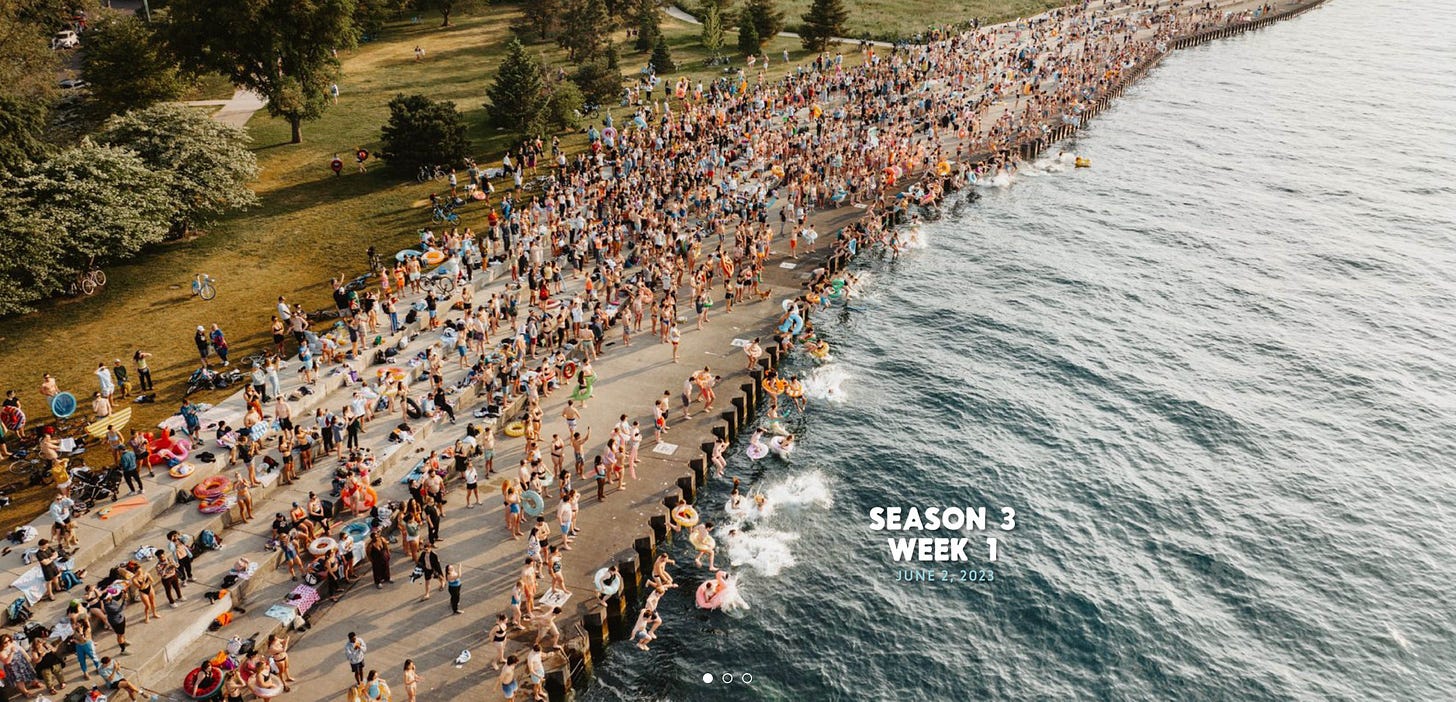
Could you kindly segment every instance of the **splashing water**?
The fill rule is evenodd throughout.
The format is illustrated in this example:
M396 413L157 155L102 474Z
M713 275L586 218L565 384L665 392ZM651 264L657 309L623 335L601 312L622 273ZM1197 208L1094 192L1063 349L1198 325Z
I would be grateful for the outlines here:
M844 382L849 379L849 373L841 365L832 363L816 368L803 383L806 398L824 400L837 404L842 404L848 399L843 387Z

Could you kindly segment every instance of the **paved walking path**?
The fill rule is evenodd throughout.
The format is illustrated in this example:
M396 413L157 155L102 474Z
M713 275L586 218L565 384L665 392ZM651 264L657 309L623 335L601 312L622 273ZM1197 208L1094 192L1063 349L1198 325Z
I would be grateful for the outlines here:
M251 91L240 89L236 89L232 97L226 100L206 100L190 101L182 103L189 106L204 107L216 106L220 107L212 116L214 120L239 128L244 128L252 115L266 105L266 100Z

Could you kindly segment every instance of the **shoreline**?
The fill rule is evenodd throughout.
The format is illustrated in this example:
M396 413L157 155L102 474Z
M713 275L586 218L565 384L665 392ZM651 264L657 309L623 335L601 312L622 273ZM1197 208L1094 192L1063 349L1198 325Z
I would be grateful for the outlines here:
M624 579L623 593L611 599L605 611L589 611L582 619L584 642L579 639L567 643L576 649L565 667L548 667L547 690L553 702L569 699L576 686L588 683L597 659L604 657L610 643L622 644L629 638L632 612L645 594L652 563L664 546L675 544L673 529L669 528L670 511L680 503L696 504L701 493L711 485L711 453L714 437L736 442L744 427L752 422L764 397L761 382L766 370L776 369L781 359L778 346L765 346L765 356L729 400L733 409L722 413L702 437L701 454L687 461L687 471L675 479L676 491L668 487L662 501L662 511L646 519L646 531L632 539L632 546L617 549L616 553L632 552L625 560L608 561L608 565L617 565ZM1203 31L1177 39L1164 50L1129 69L1115 87L1080 116L1077 124L1051 128L1046 136L1021 142L1014 152L1023 162L1037 158L1049 147L1075 135L1163 59L1178 50L1241 34L1296 16L1323 4L1326 0L1297 0L1286 7L1249 21ZM813 260L833 274L845 269L854 258L834 254ZM1006 152L982 151L961 162L974 165L1005 156ZM971 186L949 187L950 177L940 179L945 188L932 204L939 205L950 195ZM825 231L838 235L840 228L864 218L867 214L851 211L852 217ZM904 192L913 184L927 181L929 168L907 177ZM764 334L773 335L775 313L760 320ZM741 380L737 373L731 378L724 376L724 382ZM823 223L810 218L817 229Z
M631 628L631 614L644 593L644 582L657 553L676 542L667 526L668 511L680 501L694 503L709 484L711 439L718 435L733 441L744 426L752 422L763 397L760 380L765 369L778 366L778 350L772 345L765 345L766 357L752 373L745 371L742 351L732 348L722 353L707 351L715 364L727 364L720 388L734 388L720 395L721 406L710 417L699 410L691 423L677 420L665 441L676 442L692 457L685 460L681 451L660 459L644 449L644 476L624 498L634 500L625 514L614 506L610 523L596 518L607 513L596 509L589 527L603 532L583 541L569 556L570 586L579 591L590 591L589 576L598 566L617 564L622 571L625 592L609 600L607 609L579 606L591 597L586 593L563 617L562 625L566 632L562 642L570 653L548 667L547 688L552 699L566 699L575 685L583 684L606 651L608 642L627 639ZM777 300L802 293L804 270L823 264L832 274L850 264L849 255L832 253L831 234L871 213L850 207L836 209L816 211L810 221L826 235L818 254L800 259L793 269L778 266L787 259L780 253L769 259L764 282L775 290L772 299L740 303L743 311L731 316L717 310L703 339L692 333L685 335L685 347L691 343L695 352L706 343L721 349L725 328L741 321L747 322L725 336L772 336L773 321L778 315ZM638 374L650 374L655 378L671 373L680 382L681 376L696 367L692 360L677 366L646 365L638 354L647 350L621 354L620 349L602 358L598 365L607 369L597 387L612 390L607 397L592 400L592 415L601 413L603 404L637 416L650 404L660 386L647 387L648 380L637 380ZM1024 159L1034 158L1052 144L1071 135L1120 95L1125 88L1173 50L1261 27L1278 20L1288 18L1321 4L1323 0L1310 0L1240 25L1210 30L1178 40L1166 50L1128 70L1119 84L1082 115L1079 125L1062 125L1046 136L1019 144L1018 155ZM518 563L517 548L509 556L479 568L488 576L482 579L490 588L489 601L499 604L510 586L501 589L500 583L509 581L510 563ZM325 640L315 647L310 631L292 635L301 643L295 656L305 662L321 652L323 661L338 662L333 640ZM405 466L418 457L403 451L385 456L381 471L386 477L386 486L398 490L393 478ZM230 527L230 545L266 533L266 524L243 530L219 516L217 523ZM519 452L519 442L509 442L497 460L505 473ZM906 175L900 193L925 180L926 170ZM971 164L990 160L1006 153L986 152L961 162ZM166 663L190 662L193 654L179 651L166 657ZM547 417L553 417L565 395L560 393L549 401ZM310 616L309 627L338 628L340 621L315 621ZM487 516L493 538L499 536L494 514ZM646 333L641 334L645 346L663 351ZM240 628L223 630L216 638L245 632ZM352 597L339 603L351 610L355 603ZM244 605L252 593L239 591ZM309 480L313 482L327 471L318 470ZM374 371L367 357L359 365ZM622 500L616 491L608 496L616 503ZM511 541L491 545L512 548ZM488 486L481 491L488 497L494 497ZM162 506L154 516L160 516L170 504ZM583 562L599 564L588 568L580 567ZM618 372L618 365L626 365L627 372ZM315 402L323 401L327 393L321 393ZM625 527L617 520L624 519L631 524ZM421 440L430 438L428 432L422 432ZM453 499L461 490L455 489L450 493ZM692 440L701 440L695 451ZM116 546L121 546L122 537L116 537ZM462 394L459 406L466 407ZM406 607L396 602L397 611ZM615 418L616 410L605 414ZM330 606L317 613L327 614ZM457 540L452 530L451 543ZM378 430L384 422L374 424ZM455 654L450 650L446 660ZM297 489L290 491L297 498Z

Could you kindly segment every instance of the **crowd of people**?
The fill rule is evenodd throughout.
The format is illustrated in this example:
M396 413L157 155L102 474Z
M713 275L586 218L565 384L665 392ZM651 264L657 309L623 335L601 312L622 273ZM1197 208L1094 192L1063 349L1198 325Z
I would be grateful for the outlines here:
M331 490L273 514L272 542L291 575L317 584L323 596L337 599L357 577L352 552L360 541L376 589L393 584L393 557L402 554L428 599L435 585L461 613L462 564L442 561L436 548L446 535L446 493L457 485L466 493L462 510L482 505L478 485L500 472L505 538L525 540L508 607L489 629L501 693L513 700L524 681L534 699L544 699L545 656L562 648L557 596L570 594L562 561L583 525L581 489L594 485L599 503L636 481L644 428L626 413L595 441L581 414L594 394L596 362L608 341L668 344L677 363L687 307L698 330L741 305L773 296L763 273L771 255L816 253L821 236L809 219L816 210L855 206L865 214L829 237L830 253L852 255L871 246L900 247L894 228L905 191L913 202L937 200L944 190L1016 169L1016 145L1070 122L1113 87L1123 72L1161 51L1171 39L1229 19L1213 2L1110 2L1073 5L1019 24L978 29L887 52L864 46L860 62L825 54L777 79L743 70L705 84L684 80L636 89L621 125L609 117L588 130L589 148L573 156L555 138L524 141L501 164L512 189L473 226L422 232L419 253L375 268L364 280L334 280L334 327L320 334L309 314L281 296L270 314L271 344L244 377L242 419L206 427L185 403L179 436L222 449L236 473L229 487L250 520L261 465L290 481L331 459ZM158 616L153 589L159 582L175 605L189 579L193 546L183 535L157 554L156 568L118 566L102 589L91 586L71 619L74 640L89 642L92 623L111 629L125 654L125 603L140 602L144 622ZM378 498L379 460L366 438L370 425L388 424L383 440L413 449L422 423L455 424L463 416L467 426L421 458L399 503ZM833 277L820 267L777 322L773 342L785 350L818 344L809 315L837 293ZM224 696L290 685L286 639L269 644L225 676ZM668 388L648 411L658 443L671 428L674 398L685 420L697 404L712 410L721 376L706 366L685 376L678 398ZM92 414L103 420L133 390L130 370L119 360L98 366ZM666 554L654 564L647 605L639 612L632 639L645 650L662 624L655 604L674 583ZM344 652L360 699L388 699L390 689L377 669L365 672L363 639L351 633ZM55 651L26 652L0 637L0 658L12 683L29 687ZM144 434L106 436L116 462L129 476L154 465ZM226 335L215 325L195 328L199 362L232 366ZM301 390L330 395L310 418L294 415L299 395L285 393L284 368L301 375ZM66 487L60 486L51 541L74 549ZM111 661L78 644L75 655L133 698ZM389 370L411 337L425 332L444 340L418 353L409 369ZM517 466L497 467L499 434L523 438ZM498 263L509 281L477 296L475 271ZM565 432L548 433L545 406L557 391L570 394L560 415ZM368 354L388 368L365 378L339 363ZM150 353L131 354L140 393L151 392ZM319 383L341 373L350 379L341 405ZM375 520L367 535L340 529L346 513ZM407 660L400 681L411 702L422 677ZM787 377L780 388L802 410L802 387ZM765 354L759 338L743 349L749 369ZM483 169L471 169L469 182L491 190ZM61 574L43 561L48 586L61 587ZM721 475L726 441L714 446L713 463ZM511 651L512 636L533 629L524 647ZM60 391L48 375L41 388L48 399ZM480 406L458 406L470 386ZM4 405L21 407L13 391Z

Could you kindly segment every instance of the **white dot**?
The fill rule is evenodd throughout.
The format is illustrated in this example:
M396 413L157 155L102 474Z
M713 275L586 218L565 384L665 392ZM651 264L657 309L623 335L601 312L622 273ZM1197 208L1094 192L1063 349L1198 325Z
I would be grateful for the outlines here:
M709 673L704 673L702 676L703 683L707 684L712 683L714 678L713 674Z

